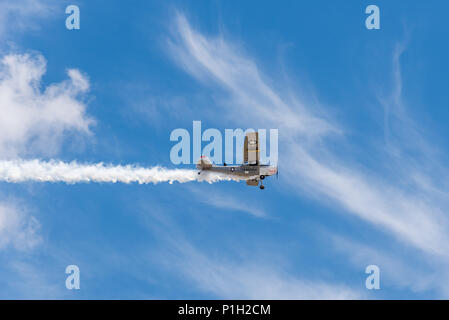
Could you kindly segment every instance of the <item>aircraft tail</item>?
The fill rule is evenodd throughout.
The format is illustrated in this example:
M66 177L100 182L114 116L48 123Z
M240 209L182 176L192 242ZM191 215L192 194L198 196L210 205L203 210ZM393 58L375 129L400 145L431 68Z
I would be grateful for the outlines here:
M212 168L212 164L208 157L204 156L203 156L198 160L197 165L197 169L200 170L206 170Z

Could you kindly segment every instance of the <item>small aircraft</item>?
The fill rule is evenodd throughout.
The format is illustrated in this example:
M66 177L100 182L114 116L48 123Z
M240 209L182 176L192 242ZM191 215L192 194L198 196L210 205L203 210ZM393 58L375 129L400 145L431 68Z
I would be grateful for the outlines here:
M244 142L244 161L242 165L231 166L227 166L225 162L223 166L214 166L206 156L202 156L197 163L198 175L203 171L216 172L246 178L246 184L250 186L258 186L260 180L260 189L264 189L263 180L268 176L274 175L278 176L278 167L259 163L259 145L258 132L250 132L246 134Z

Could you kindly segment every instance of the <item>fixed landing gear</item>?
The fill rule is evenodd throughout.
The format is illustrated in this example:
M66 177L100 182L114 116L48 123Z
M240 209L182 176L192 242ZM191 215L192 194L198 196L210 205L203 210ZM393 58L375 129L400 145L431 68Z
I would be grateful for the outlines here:
M266 179L265 178L265 176L264 175L260 175L260 188L262 191L265 187L262 182L262 180Z

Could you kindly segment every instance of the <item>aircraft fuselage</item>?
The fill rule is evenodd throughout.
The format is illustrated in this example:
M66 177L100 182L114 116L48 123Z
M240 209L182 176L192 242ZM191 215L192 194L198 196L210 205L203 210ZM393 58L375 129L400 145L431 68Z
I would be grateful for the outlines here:
M200 170L223 173L226 174L239 176L246 177L259 177L263 176L264 177L273 175L277 173L277 168L273 166L265 165L256 165L242 164L244 165L230 166L212 166L208 168L201 168Z

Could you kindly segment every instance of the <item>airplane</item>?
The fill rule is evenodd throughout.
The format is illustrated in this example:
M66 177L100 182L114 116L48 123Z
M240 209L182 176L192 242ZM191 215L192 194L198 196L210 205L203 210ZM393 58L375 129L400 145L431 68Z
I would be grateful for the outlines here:
M223 166L217 166L212 164L206 156L202 156L199 160L196 167L199 171L198 174L204 171L216 172L245 178L247 176L246 183L249 186L258 186L260 181L260 189L264 189L263 181L265 177L274 175L278 176L278 170L277 166L272 166L265 164L259 164L259 145L258 132L250 132L246 134L244 142L244 161L242 165L229 166L224 163Z

